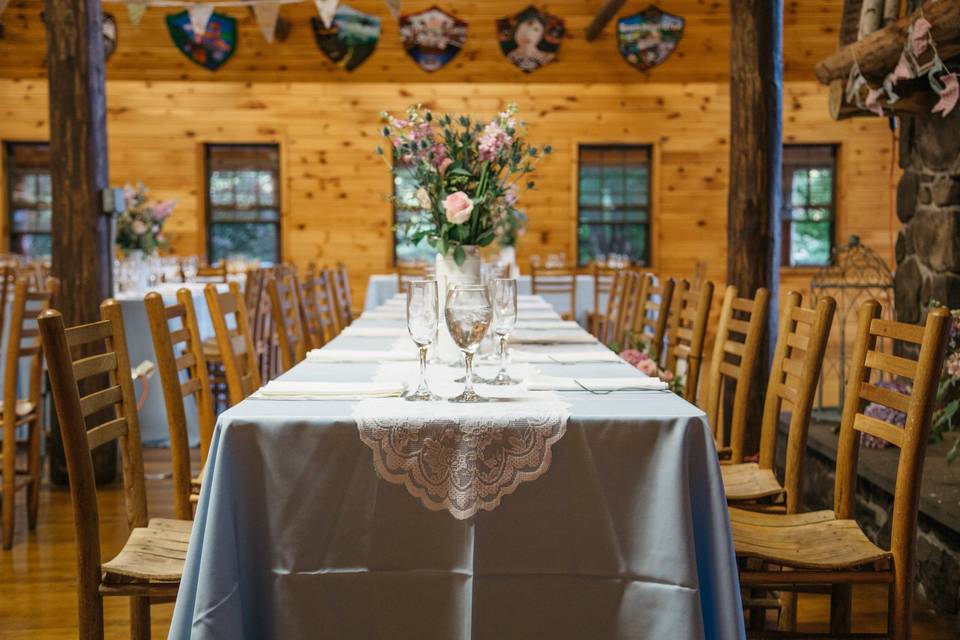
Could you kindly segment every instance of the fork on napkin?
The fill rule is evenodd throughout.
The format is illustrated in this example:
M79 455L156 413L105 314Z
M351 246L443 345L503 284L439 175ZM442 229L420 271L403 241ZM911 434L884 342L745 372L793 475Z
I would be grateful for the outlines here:
M529 390L579 391L602 392L637 390L667 390L668 384L655 377L642 377L638 376L609 378L572 378L548 376L537 376L528 379L525 384Z
M308 381L290 381L272 380L255 392L251 397L265 399L342 399L388 397L401 396L406 390L406 384L397 382L330 382Z

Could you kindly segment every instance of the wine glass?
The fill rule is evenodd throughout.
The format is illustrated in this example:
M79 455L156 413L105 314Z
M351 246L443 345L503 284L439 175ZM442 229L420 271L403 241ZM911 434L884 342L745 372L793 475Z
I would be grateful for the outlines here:
M474 392L473 385L473 374L472 367L473 357L492 319L492 310L486 286L475 285L456 285L448 291L445 309L445 319L451 337L463 353L465 365L464 391L461 395L450 399L451 402L463 403L472 402L482 402L486 400Z
M435 401L441 399L431 392L426 381L426 373L427 355L429 347L436 339L438 324L438 287L436 281L413 281L409 283L407 289L407 326L409 334L419 350L420 372L418 388L413 392L405 396L408 401Z
M510 377L506 371L506 349L507 337L517 322L517 281L513 279L495 279L490 286L493 310L492 331L497 337L499 345L499 370L496 376L486 383L494 385L509 385L518 384L519 380Z

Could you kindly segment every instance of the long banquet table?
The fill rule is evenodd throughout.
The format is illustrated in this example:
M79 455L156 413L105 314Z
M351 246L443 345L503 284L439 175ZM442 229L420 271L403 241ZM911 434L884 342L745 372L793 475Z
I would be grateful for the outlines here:
M417 640L567 638L739 638L744 636L738 580L719 465L704 413L668 391L552 391L567 409L565 429L540 458L540 474L526 476L475 512L434 504L409 476L403 482L384 469L358 417L364 401L250 398L221 414L211 448L169 638L409 638ZM363 351L371 361L328 363L305 360L280 377L280 381L369 381L384 371L375 354L395 353L402 341L401 304L392 299L378 312L362 317L324 350ZM593 378L642 376L628 364L610 359L606 362L515 364L514 371L575 378L589 390ZM560 347L522 345L524 353L578 352L603 359L605 347L585 340ZM385 418L419 404L389 398L373 400ZM413 419L390 433L401 446L416 435L419 425ZM454 375L456 370L436 364L431 370L435 390ZM414 472L454 463L448 458L424 456ZM506 430L502 438L519 447L522 431ZM439 413L454 411L448 403L426 403ZM512 400L484 405L492 414ZM459 462L478 462L461 450ZM496 388L479 386L479 392L496 395Z

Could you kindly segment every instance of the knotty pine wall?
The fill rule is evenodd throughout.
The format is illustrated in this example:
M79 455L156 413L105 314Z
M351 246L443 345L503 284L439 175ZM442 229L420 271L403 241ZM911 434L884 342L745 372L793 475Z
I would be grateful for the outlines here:
M502 59L491 21L526 5L495 0L457 3L457 14L471 22L467 47L451 66L430 75L418 69L399 48L396 29L381 2L352 2L352 6L384 19L379 50L353 75L330 66L312 43L306 5L286 5L282 12L294 25L289 41L270 46L263 41L251 17L229 9L242 20L238 53L215 74L187 62L168 40L160 9L149 9L137 31L127 21L123 6L106 4L118 16L119 48L108 64L107 87L109 163L112 184L143 181L157 198L177 198L177 208L166 228L178 253L199 253L204 251L202 145L211 142L277 142L281 150L284 259L300 264L345 262L350 268L356 297L361 300L368 275L392 270L390 175L373 150L378 143L379 113L422 101L436 109L490 116L511 100L518 102L536 143L552 143L556 153L539 165L538 190L523 197L531 222L518 250L522 263L532 255L560 252L576 256L576 150L579 143L626 142L653 144L653 269L666 274L690 275L697 260L706 262L708 277L724 280L729 119L727 75L727 8L725 3L661 2L662 9L686 16L688 29L679 49L667 63L647 74L637 73L618 57L610 27L596 43L586 44L581 33L598 2L585 0L548 3L546 9L566 17L570 36L561 47L560 61L527 76ZM888 216L891 139L885 120L861 118L838 123L828 119L825 89L812 82L812 63L834 48L841 1L788 3L785 32L786 77L784 103L785 141L839 144L837 240L858 232L866 243L889 256ZM0 41L0 140L44 140L47 136L46 84L43 78L43 40L37 0L14 0L4 15L6 38ZM807 287L810 270L784 270L784 287ZM415 10L429 3L404 2L405 10ZM647 6L630 2L624 14Z

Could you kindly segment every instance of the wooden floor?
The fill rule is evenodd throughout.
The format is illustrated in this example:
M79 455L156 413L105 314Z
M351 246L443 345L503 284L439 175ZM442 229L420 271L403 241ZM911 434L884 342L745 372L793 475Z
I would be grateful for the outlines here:
M42 494L39 523L36 532L27 533L22 491L18 499L16 540L12 551L0 551L0 640L76 638L76 604L74 586L74 569L73 529L69 494L65 489L48 487ZM168 468L167 451L150 449L146 451L148 503L152 517L169 517L172 513L171 481L159 478ZM99 504L102 527L102 544L105 560L117 551L124 537L125 525L121 491L116 487L101 491ZM857 588L854 600L854 622L856 631L882 631L886 621L886 592L873 588ZM954 640L958 639L957 622L936 617L921 604L915 612L914 640ZM828 617L828 602L826 596L801 596L799 608L801 631L825 631ZM126 598L110 598L105 605L107 638L129 638ZM173 604L152 607L154 638L166 638Z

